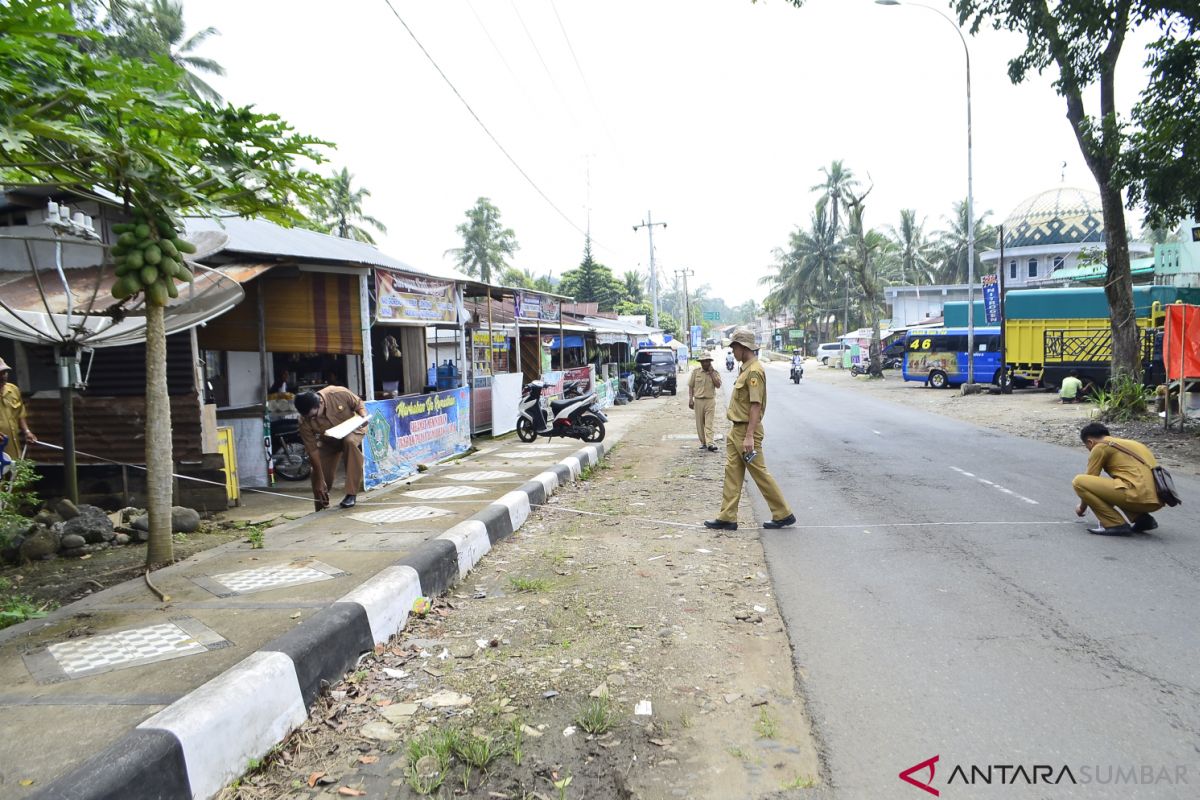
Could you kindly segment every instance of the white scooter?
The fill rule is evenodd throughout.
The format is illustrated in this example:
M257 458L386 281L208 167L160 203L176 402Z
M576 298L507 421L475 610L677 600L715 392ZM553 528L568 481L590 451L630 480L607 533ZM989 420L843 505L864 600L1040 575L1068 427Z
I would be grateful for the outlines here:
M533 442L538 436L575 438L589 442L601 442L604 438L606 417L599 407L595 393L550 402L550 410L554 417L548 418L541 394L546 385L541 381L533 381L525 386L516 427L518 437L524 442Z

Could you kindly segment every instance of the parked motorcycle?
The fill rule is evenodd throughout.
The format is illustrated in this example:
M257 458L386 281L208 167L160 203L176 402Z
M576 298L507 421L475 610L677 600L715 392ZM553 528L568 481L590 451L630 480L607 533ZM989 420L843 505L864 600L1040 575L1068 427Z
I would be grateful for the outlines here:
M583 396L551 401L548 415L543 404L542 394L545 384L541 381L533 381L525 386L516 427L518 437L523 442L534 442L538 436L573 438L588 442L600 442L604 440L607 418L598 406L596 393L589 393Z
M903 365L903 357L895 356L884 357L883 364L883 369L901 369Z
M312 472L312 468L307 451L299 437L299 420L285 417L271 419L272 470L274 474L285 480L298 481L308 479Z
M635 399L640 399L644 397L651 397L658 398L661 394L666 383L666 376L654 375L650 369L647 367L638 369L635 379Z
M803 365L798 363L792 363L790 371L790 378L794 383L798 384L803 377Z
M864 361L850 366L850 374L854 376L863 375L873 375L877 377L882 377L882 369L871 371L870 361Z

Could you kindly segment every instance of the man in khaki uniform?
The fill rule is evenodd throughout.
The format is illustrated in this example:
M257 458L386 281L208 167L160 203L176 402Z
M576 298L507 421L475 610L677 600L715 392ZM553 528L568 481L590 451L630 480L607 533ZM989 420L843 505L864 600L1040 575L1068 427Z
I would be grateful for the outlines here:
M715 399L716 389L722 385L720 377L712 367L713 357L709 352L700 357L700 365L692 371L689 381L689 408L694 409L698 436L700 440L700 449L714 452L718 449L713 440L714 431Z
M745 476L748 471L768 504L773 519L763 523L763 528L774 529L793 525L796 520L773 477L767 471L761 449L764 433L761 421L765 413L767 397L765 372L757 357L758 344L752 330L739 326L731 336L734 357L743 364L733 387L726 415L732 424L726 450L727 454L721 511L715 520L704 521L704 525L709 529L736 530L738 505ZM747 462L744 456L755 453L753 460Z
M4 360L0 358L0 437L7 437L7 443L4 448L6 454L13 460L21 456L21 446L18 436L23 435L29 444L35 444L38 440L28 426L25 409L19 388L9 381L11 368Z
M1075 510L1077 515L1082 517L1090 507L1100 523L1100 527L1087 529L1089 533L1100 535L1122 535L1153 530L1159 526L1150 512L1160 509L1163 505L1158 498L1151 470L1157 463L1149 448L1137 441L1112 437L1107 427L1097 421L1083 427L1080 436L1089 453L1086 473L1075 477L1072 484L1081 501ZM1117 508L1125 511L1132 521L1131 525Z
M329 506L329 489L341 459L345 462L345 498L339 503L342 508L354 507L364 474L364 458L360 447L367 428L366 423L341 440L323 435L329 429L356 416L368 417L363 400L346 388L338 386L328 386L317 392L304 392L296 396L294 403L301 416L299 434L309 456L312 467L311 478L316 508L320 510Z

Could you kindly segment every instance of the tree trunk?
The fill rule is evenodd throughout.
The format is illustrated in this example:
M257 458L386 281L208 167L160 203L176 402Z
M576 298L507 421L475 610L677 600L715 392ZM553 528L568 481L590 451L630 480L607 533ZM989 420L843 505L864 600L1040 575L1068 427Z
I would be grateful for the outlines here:
M1129 252L1128 237L1120 191L1105 183L1100 183L1100 191L1106 236L1106 252L1107 266L1105 292L1109 307L1112 333L1112 375L1114 379L1122 375L1141 381L1142 371L1141 342L1133 300L1133 288Z
M173 455L169 398L167 384L167 364L164 308L147 301L146 356L146 478L149 536L146 565L164 564L173 561L173 545L171 523Z

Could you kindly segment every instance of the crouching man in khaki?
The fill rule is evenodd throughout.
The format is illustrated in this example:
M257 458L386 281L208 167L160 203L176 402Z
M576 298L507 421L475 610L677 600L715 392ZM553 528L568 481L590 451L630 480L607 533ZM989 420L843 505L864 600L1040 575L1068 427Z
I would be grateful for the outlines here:
M1081 518L1090 507L1099 522L1099 527L1087 529L1089 533L1100 535L1121 535L1151 531L1159 526L1151 513L1164 505L1158 498L1151 469L1158 464L1148 447L1136 441L1113 437L1103 423L1093 422L1083 427L1079 435L1089 451L1087 473L1075 476L1072 486L1081 500L1075 511Z

